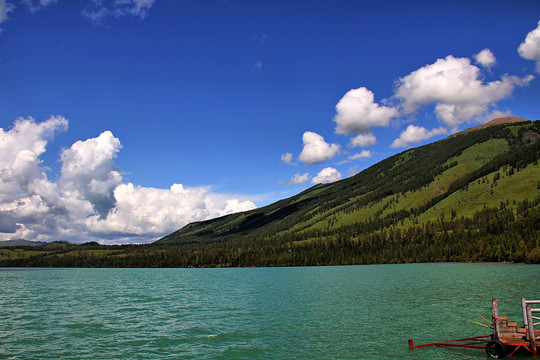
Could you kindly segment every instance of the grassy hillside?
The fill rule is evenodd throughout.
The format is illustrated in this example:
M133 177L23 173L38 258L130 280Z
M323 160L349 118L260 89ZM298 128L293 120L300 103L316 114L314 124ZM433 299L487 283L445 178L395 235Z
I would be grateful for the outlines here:
M540 122L523 122L518 124L504 124L485 127L455 135L444 140L395 155L350 178L328 185L318 185L290 198L262 208L213 220L191 224L176 232L161 239L158 243L204 243L243 239L260 240L283 236L301 237L305 240L319 238L318 233L334 233L347 226L372 223L374 231L396 228L406 228L435 221L440 218L452 219L472 216L483 209L504 206L516 213L518 204L526 200L533 202L540 196L540 168L537 161L540 126Z
M35 247L15 247L0 249L0 266L198 267L203 266L289 266L444 261L512 261L540 263L540 121L534 122L514 118L503 119L454 135L443 140L394 155L352 177L331 184L317 185L297 195L258 209L188 225L153 244L136 246L102 246L96 243L80 245L56 243Z

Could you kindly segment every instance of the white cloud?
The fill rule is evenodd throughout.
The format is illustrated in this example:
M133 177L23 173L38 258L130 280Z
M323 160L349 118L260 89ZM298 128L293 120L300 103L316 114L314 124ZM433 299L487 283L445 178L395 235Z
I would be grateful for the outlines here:
M68 121L64 118L59 116L52 116L48 120L38 124L31 117L25 118L20 118L16 120L12 129L6 132L0 127L0 201L4 201L7 198L14 198L16 193L22 191L27 191L28 187L33 181L41 179L46 179L46 175L40 165L41 163L39 156L44 153L46 149L47 140L53 136L55 132L67 130Z
M406 130L402 132L399 138L395 140L391 145L392 148L403 147L407 147L412 143L416 143L421 141L426 140L434 136L447 133L447 129L443 128L434 129L430 131L423 127L413 125L409 125Z
M57 0L38 0L36 5L34 0L21 0L21 3L25 6L32 12L35 12L57 2Z
M341 134L345 134L368 133L371 126L388 126L391 118L398 115L397 109L391 107L381 106L374 102L374 93L364 87L350 90L346 93L336 106L336 113L334 120L337 124L336 129L336 133Z
M61 155L62 165L60 183L64 191L68 191L76 197L87 201L91 203L95 211L102 217L106 217L108 213L115 205L115 201L113 192L117 186L121 184L122 180L122 175L115 165L114 161L121 146L119 139L114 137L110 131L105 131L96 138L89 139L85 141L78 141L69 148L64 150Z
M354 154L348 157L350 158L347 159L352 160L363 160L371 157L372 156L372 152L369 150L362 150L360 153Z
M371 133L368 133L364 134L360 134L351 139L350 144L349 142L349 147L353 148L354 147L365 147L376 144L376 137Z
M494 65L496 64L496 59L494 55L491 51L491 50L486 48L479 52L478 54L474 55L475 61L482 66L489 69Z
M357 165L350 167L348 170L348 172L349 176L353 176L359 173L358 166L359 165Z
M479 68L471 64L470 59L466 58L456 58L450 55L443 59L439 59L434 63L421 68L400 79L395 90L396 97L402 100L402 109L405 114L413 113L423 106L435 104L435 113L440 120L453 129L462 123L468 121L486 121L491 119L489 111L494 107L498 101L510 96L516 86L525 86L533 79L532 75L522 78L506 75L499 81L495 81L484 84L480 78L480 72Z
M373 155L371 151L369 150L363 150L359 153L358 153L348 156L349 157L345 160L339 162L335 165L342 165L348 163L352 161L359 160L364 160L369 158Z
M300 174L298 173L291 178L288 184L291 185L301 184L309 180L309 173Z
M109 131L105 131L97 137L77 142L61 152L61 175L56 183L48 180L39 156L45 152L47 141L55 132L67 129L68 121L62 117L58 116L37 124L32 118L16 120L11 130L0 129L0 240L23 238L31 240L66 240L81 242L92 240L112 243L149 241L173 231L193 221L203 220L231 213L255 208L253 202L224 194L211 193L208 187L185 188L180 184L174 184L168 189L148 188L122 182L122 174L114 161L121 147L120 140Z
M536 72L540 73L540 22L539 20L538 25L535 29L528 33L524 41L519 45L518 52L520 56L526 59L536 61Z
M0 128L0 219L0 234L5 233L8 238L13 238L13 234L26 234L27 232L22 222L31 223L34 228L38 230L44 222L53 223L48 215L52 213L61 213L65 211L57 193L55 185L48 180L39 158L45 151L47 141L57 132L67 129L67 120L59 116L52 116L47 120L38 124L31 118L20 118L15 121L13 128L7 131Z
M117 204L106 218L89 217L86 222L87 228L99 233L107 234L118 233L151 236L159 236L175 230L193 221L200 221L241 211L251 210L256 207L252 202L233 199L226 200L224 210L215 206L208 188L201 187L193 188L186 188L181 184L174 184L168 189L162 189L138 186L128 183L117 186L114 191L114 197Z
M328 167L323 169L310 181L315 184L322 183L328 183L336 181L341 179L342 178L342 174L336 169L331 167Z
M147 16L148 12L155 2L155 0L115 0L107 4L103 4L107 1L97 0L92 0L88 6L82 11L82 15L88 18L95 23L100 23L104 18L111 17L133 16L142 20Z
M262 60L257 60L254 65L252 69L253 72L260 72L262 69Z
M231 199L226 201L226 205L225 209L224 209L219 212L221 217L222 216L234 213L248 211L256 208L256 205L252 202L247 200L245 201L240 201L237 199Z
M338 154L340 150L340 146L336 144L330 144L326 142L322 136L318 134L313 132L308 131L303 134L303 138L302 138L304 146L302 151L298 159L303 162L311 164L316 164L321 163L327 160L332 158Z
M297 165L297 164L293 162L293 155L290 153L286 153L281 155L281 161L285 163L285 164L292 165Z
M0 0L0 24L6 20L8 19L8 14L14 9L14 5L5 0Z

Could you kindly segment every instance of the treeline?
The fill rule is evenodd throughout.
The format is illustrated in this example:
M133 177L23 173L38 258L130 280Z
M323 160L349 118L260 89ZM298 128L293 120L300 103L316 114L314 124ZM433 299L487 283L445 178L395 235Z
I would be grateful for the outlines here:
M540 199L532 202L526 201L519 204L517 214L505 207L483 209L470 218L439 219L435 221L405 229L394 227L372 233L350 229L346 231L330 231L313 234L276 235L267 239L236 240L221 242L217 241L209 244L103 246L95 243L80 245L60 243L28 248L34 255L0 259L0 266L25 267L215 267L292 266L371 264L427 262L517 262L540 263Z

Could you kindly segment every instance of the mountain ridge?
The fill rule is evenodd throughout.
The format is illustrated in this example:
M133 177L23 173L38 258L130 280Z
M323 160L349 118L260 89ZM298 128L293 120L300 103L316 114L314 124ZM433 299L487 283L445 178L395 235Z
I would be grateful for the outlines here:
M46 245L47 243L48 242L36 241L31 241L23 239L13 239L15 240L10 240L0 241L0 247L19 246L37 246Z
M466 129L456 133L450 136L455 136L459 134L465 134L469 132L478 130L486 128L491 126L507 124L512 124L526 122L530 121L519 117L510 116L508 117L503 117L495 118L483 124Z
M529 145L536 144L540 133L540 123L513 117L495 119L485 124L458 133L439 141L416 148L407 150L387 158L352 177L329 184L318 184L296 195L261 208L220 218L189 224L158 241L158 243L210 243L216 241L224 242L241 238L257 241L282 235L294 238L299 236L305 240L309 240L308 232L330 234L334 230L363 223L366 227L370 221L374 230L409 227L421 220L430 221L437 219L434 213L437 204L462 189L476 187L469 183L483 177L484 184L487 175L496 170L497 157L507 158L514 152L521 151ZM538 197L538 190L524 189L522 193L509 200L513 203L528 199L532 201ZM450 217L465 216L468 211L457 207L466 199L457 199L456 209L446 210ZM483 208L469 200L468 205L478 211ZM540 178L536 164L532 176ZM511 175L503 176L505 182ZM533 158L539 155L533 150ZM486 194L474 194L478 197ZM388 182L382 181L387 176ZM489 205L495 201L488 200ZM314 235L311 239L320 238Z

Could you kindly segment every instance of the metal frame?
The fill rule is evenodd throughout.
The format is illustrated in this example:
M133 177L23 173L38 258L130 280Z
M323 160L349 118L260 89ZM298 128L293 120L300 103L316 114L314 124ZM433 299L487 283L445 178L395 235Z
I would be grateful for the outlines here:
M455 340L447 340L428 344L414 345L412 339L408 340L409 347L410 349L434 346L441 347L452 347L482 349L485 350L488 342L497 341L507 347L510 352L507 356L509 357L513 355L520 349L525 349L535 357L538 357L538 348L540 345L540 336L536 337L538 330L535 333L535 326L540 325L540 317L533 314L540 313L540 309L536 308L532 308L532 304L540 304L540 300L528 300L522 298L523 317L526 331L528 338L523 337L523 341L512 341L512 337L508 338L508 327L506 317L499 317L497 299L492 299L492 323L479 314L478 315L493 326L493 334L471 337ZM476 322L478 324L487 327L487 325Z
M418 345L414 345L412 339L408 340L409 344L409 348L413 349L416 348L421 348L434 346L441 347L453 347L466 348L485 349L486 343L489 341L483 339L487 338L491 338L491 335L481 335L483 336L478 336L461 339L453 340L448 340L427 344Z

